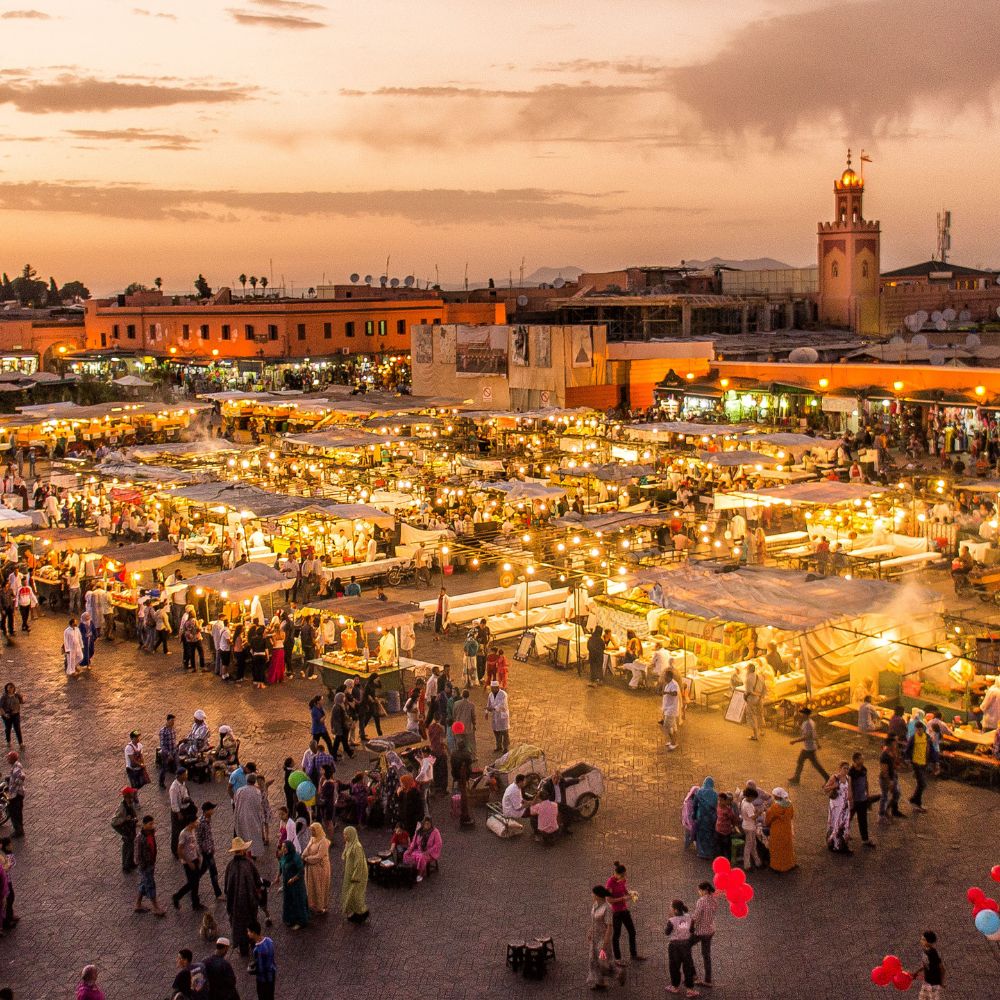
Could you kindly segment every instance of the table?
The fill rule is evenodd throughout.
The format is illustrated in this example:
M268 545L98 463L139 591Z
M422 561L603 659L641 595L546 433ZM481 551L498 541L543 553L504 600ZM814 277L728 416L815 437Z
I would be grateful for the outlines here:
M365 669L365 660L359 659L356 667L346 662L331 663L323 658L318 658L308 662L318 671L324 685L331 691L335 691L347 678L358 678L364 683L375 674L381 679L383 690L405 691L402 677L403 661L400 666L379 669L374 661L369 661L368 666L375 669Z
M993 745L996 735L996 730L984 732L978 730L968 729L952 728L952 735L960 741L974 744L978 746L990 747Z

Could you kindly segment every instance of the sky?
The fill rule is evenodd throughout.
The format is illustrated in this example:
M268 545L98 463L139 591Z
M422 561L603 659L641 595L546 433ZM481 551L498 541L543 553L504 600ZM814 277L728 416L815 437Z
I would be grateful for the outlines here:
M994 246L997 194L1000 4L990 0L588 0L465 0L349 0L0 0L0 225L3 269L16 270L26 261L60 281L81 278L98 294L162 276L165 291L187 291L199 271L215 286L235 283L239 273L265 275L290 290L367 273L416 276L418 280L508 279L544 266L598 270L710 257L771 257L799 266L815 262L816 222L833 217L832 181L843 169L847 148L867 151L865 215L881 220L883 269L927 259L935 248L935 214L944 207L953 212L953 260L971 265L1000 265Z

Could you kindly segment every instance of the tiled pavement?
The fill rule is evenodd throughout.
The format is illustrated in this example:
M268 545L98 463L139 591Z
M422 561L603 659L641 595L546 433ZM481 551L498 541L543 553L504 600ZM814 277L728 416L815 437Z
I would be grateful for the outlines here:
M552 761L590 760L604 769L609 786L598 816L555 847L545 849L527 837L503 843L486 831L482 812L475 832L459 834L444 808L438 807L445 841L440 874L410 892L370 888L372 921L360 930L337 917L341 845L335 849L332 914L299 934L275 927L281 1000L342 996L448 1000L470 997L566 997L583 995L589 886L606 878L613 859L625 862L640 899L634 910L642 949L653 959L631 973L623 995L659 995L666 981L663 927L670 898L694 899L696 883L709 875L708 865L681 851L680 802L690 785L709 773L725 788L752 776L768 786L785 783L796 756L786 737L771 733L758 745L716 713L690 712L678 753L665 752L653 696L611 688L589 689L574 672L516 663L512 670L512 738L543 745ZM0 940L0 984L11 984L18 1000L69 998L82 965L95 961L109 1000L158 1000L167 995L176 950L184 945L206 955L190 908L158 920L131 913L136 881L119 871L119 842L109 824L123 780L122 751L130 728L141 727L150 745L167 710L177 713L182 730L195 707L204 707L213 726L227 721L243 739L244 754L277 775L284 755L300 755L308 738L307 701L318 685L298 681L263 693L181 673L177 648L167 657L136 654L132 643L101 644L92 673L71 683L62 676L59 643L63 620L47 617L11 648L0 648L2 680L14 679L25 693L26 838L17 844L18 928ZM999 862L997 793L949 782L931 784L928 814L876 832L879 848L847 858L830 856L823 845L826 799L813 778L795 790L797 872L751 875L757 893L746 922L721 917L715 945L716 995L724 997L836 998L874 995L867 973L887 951L898 951L910 967L918 961L918 934L927 925L937 929L949 971L948 1000L994 996L1000 957L972 927L964 889L988 880L989 867ZM541 986L515 977L503 965L507 939L543 932L554 936L558 960ZM183 881L167 847L169 816L165 795L152 786L143 793L141 806L157 815L161 832L160 891L164 898ZM223 802L214 822L220 847L227 839L228 806L222 785L193 785L194 799ZM457 641L438 644L420 631L417 652L423 658L461 663ZM854 745L834 730L820 754L829 768ZM386 843L386 831L362 831L368 847ZM251 978L238 968L242 997L254 996ZM473 586L471 578L457 578L452 590ZM480 758L488 756L483 726Z

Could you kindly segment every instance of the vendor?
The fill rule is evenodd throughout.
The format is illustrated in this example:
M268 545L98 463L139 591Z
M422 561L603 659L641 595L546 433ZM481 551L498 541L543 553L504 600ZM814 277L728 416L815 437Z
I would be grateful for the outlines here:
M782 676L790 672L790 668L786 664L775 642L768 642L767 647L766 660L768 664L774 672L775 676Z
M384 632L379 641L378 656L378 664L385 666L394 666L396 662L396 642L393 630L389 629Z
M193 724L187 740L201 750L207 747L209 739L209 731L206 720L206 714L203 710L199 709L194 712L193 719Z

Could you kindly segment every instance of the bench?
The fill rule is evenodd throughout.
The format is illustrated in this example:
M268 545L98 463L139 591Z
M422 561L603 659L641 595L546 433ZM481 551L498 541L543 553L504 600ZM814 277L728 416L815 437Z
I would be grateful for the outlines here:
M988 784L992 787L994 782L1000 775L1000 760L990 756L971 753L964 751L942 751L940 756L953 764L958 761L957 767L964 767L966 771L972 768L980 769L977 773L980 777L984 772L988 779Z
M888 733L881 731L861 731L857 725L835 720L830 723L831 727L878 738L884 741L887 737Z

